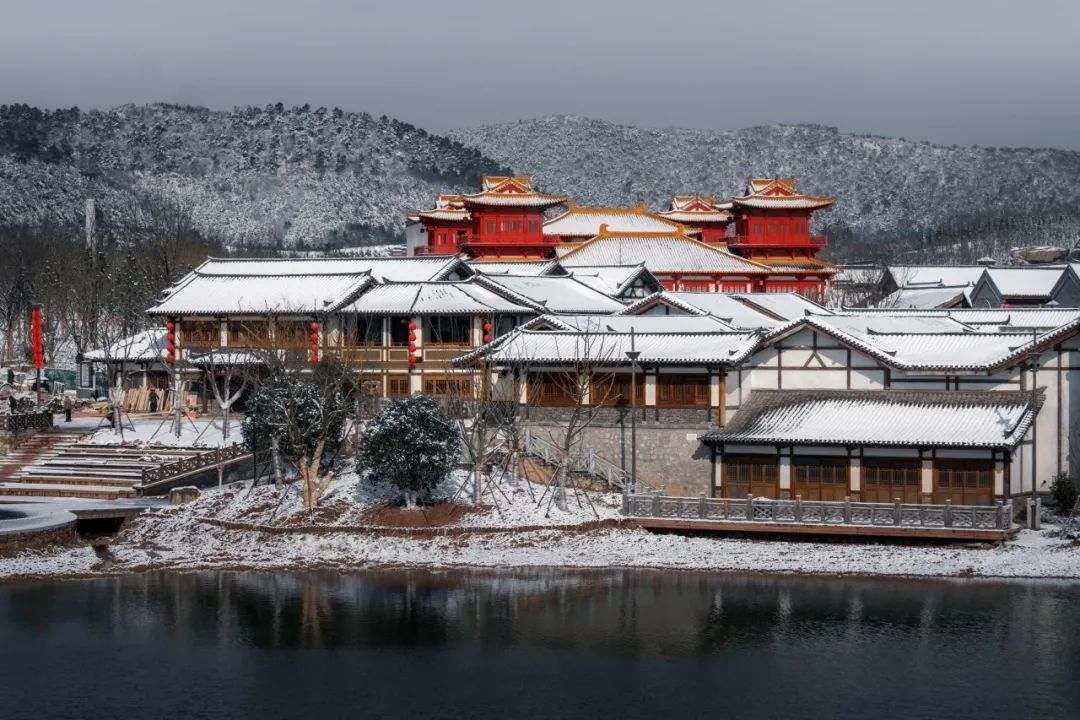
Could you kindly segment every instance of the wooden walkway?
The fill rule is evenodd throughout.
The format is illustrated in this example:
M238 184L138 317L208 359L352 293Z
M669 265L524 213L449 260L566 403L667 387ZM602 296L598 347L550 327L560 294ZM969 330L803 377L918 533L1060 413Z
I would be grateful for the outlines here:
M915 540L936 540L993 542L1010 539L1020 529L1012 523L1012 502L986 506L966 506L890 503L835 502L790 500L774 500L766 498L698 498L645 495L629 495L624 500L623 514L645 529L713 533L848 537L868 539L875 538L905 538Z

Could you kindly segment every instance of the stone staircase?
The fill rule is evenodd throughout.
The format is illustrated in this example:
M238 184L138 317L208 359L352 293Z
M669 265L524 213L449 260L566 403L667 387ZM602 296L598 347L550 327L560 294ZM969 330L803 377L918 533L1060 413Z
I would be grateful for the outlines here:
M79 442L77 436L54 433L41 433L28 439L16 450L0 459L0 498L70 498L104 500L114 500L138 497L145 468L155 468L178 459L199 454L199 450L147 448L93 445Z
M630 480L630 473L616 464L598 455L593 449L586 447L579 447L575 456L570 459L570 472L583 475L610 491L623 492ZM560 463L561 451L549 441L526 430L524 435L526 455L553 468ZM662 490L643 480L639 476L635 484L634 492L639 495L662 494Z

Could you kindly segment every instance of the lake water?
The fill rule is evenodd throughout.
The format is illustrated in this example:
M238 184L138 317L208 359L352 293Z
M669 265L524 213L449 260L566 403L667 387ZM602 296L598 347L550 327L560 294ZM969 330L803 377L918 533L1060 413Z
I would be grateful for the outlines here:
M597 573L523 572L431 573L422 572L150 574L80 581L43 581L0 585L0 718L395 718L612 718L907 718L1068 718L1080 713L1080 584L828 579L627 571Z

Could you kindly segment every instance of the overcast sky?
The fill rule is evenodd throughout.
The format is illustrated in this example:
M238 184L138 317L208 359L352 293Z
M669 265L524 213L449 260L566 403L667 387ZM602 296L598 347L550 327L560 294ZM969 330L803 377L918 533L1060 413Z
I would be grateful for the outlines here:
M731 129L769 123L824 123L846 130L962 144L1080 148L1080 6L1076 0L863 0L623 1L559 0L351 0L277 0L0 0L0 103L22 102L47 107L108 107L127 102L169 101L223 108L280 101L386 114L434 130L562 113L584 115L626 124Z

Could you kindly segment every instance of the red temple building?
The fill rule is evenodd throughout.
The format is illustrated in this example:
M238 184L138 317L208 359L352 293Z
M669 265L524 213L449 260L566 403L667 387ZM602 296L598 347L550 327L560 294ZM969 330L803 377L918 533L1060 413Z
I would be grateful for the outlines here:
M815 257L827 245L824 236L811 235L812 213L832 206L834 199L798 193L793 178L748 178L744 193L725 202L710 195L676 195L669 210L652 213L642 203L630 208L591 208L578 206L564 196L541 193L534 188L530 176L484 176L478 194L439 195L434 208L414 213L410 230L424 236L409 244L415 254L450 254L462 252L477 260L558 258L562 261L581 263L589 256L617 257L619 265L643 263L670 288L727 292L797 292L814 299L823 299L836 267ZM545 212L565 203L567 210L546 220ZM695 246L724 256L694 252ZM686 266L671 263L677 255Z
M544 210L566 202L566 196L541 193L533 188L531 177L483 176L481 192L456 196L440 195L434 209L417 212L414 216L424 227L427 237L426 245L417 249L418 254L465 252L476 258L541 258L553 255L556 241L543 236Z
M697 234L702 242L715 246L726 246L728 229L735 218L730 211L732 206L730 202L718 203L715 197L708 195L677 195L672 198L670 210L657 212L659 216L682 225Z

